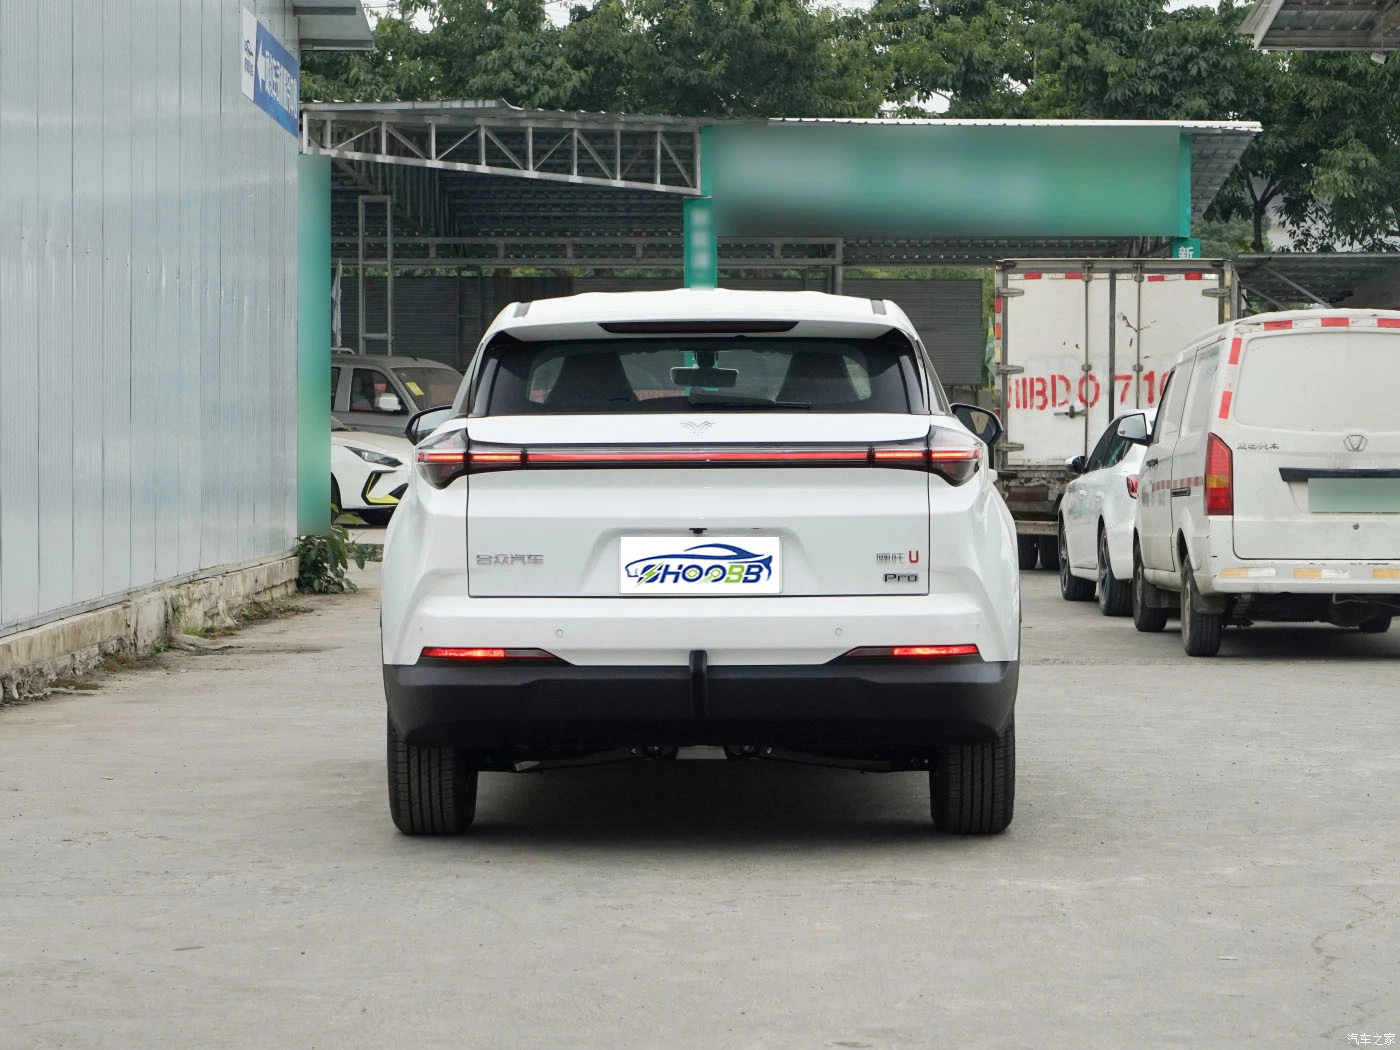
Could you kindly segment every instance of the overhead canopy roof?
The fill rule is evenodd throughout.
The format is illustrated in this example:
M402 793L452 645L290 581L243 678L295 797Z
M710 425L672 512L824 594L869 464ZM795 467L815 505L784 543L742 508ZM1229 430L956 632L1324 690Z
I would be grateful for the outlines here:
M321 50L372 50L373 36L366 14L359 0L293 0L292 9L298 20L299 47L302 51Z
M1241 26L1241 32L1252 37L1256 46L1264 49L1321 50L1350 50L1368 52L1384 52L1400 48L1400 0L1256 0Z
M1299 304L1328 305L1340 304L1389 308L1400 305L1400 253L1241 254L1234 261L1240 285L1256 307L1282 308Z
M682 201L714 190L722 265L935 265L941 262L987 262L1013 255L1133 255L1162 250L1181 227L1202 216L1260 126L1242 122L956 121L719 121L657 116L522 110L494 100L393 103L309 103L303 107L303 149L335 158L332 223L337 255L350 261L357 254L362 196L380 194L394 198L394 260L432 267L492 266L665 267L681 263ZM892 228L750 228L737 220L726 230L721 204L740 198L748 187L725 162L770 151L768 177L749 180L756 187L788 179L804 189L866 154L875 142L921 155L949 171L972 155L962 187L911 164L898 164L912 208L897 214ZM1137 177L1112 182L1114 149L1123 165L1143 164L1140 137L1149 142L1165 192L1154 196ZM1060 200L1032 202L1056 178L1058 187L1080 183L1080 222L1063 218ZM371 203L365 219L366 259L384 259L382 206ZM934 228L946 215L964 216L974 205L997 221L975 226ZM1095 179L1118 194L1119 226L1103 226L1104 200ZM1168 213L1153 225L1142 217L1152 206Z

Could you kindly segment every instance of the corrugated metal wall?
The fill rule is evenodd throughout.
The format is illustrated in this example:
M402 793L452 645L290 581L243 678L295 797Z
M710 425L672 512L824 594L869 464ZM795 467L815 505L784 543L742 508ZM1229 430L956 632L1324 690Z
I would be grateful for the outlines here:
M0 4L0 634L151 584L286 551L294 540L296 513L296 140L240 93L241 8L246 5L292 49L297 44L290 0L3 0Z
M472 275L399 278L395 283L395 352L440 360L462 370L490 321L510 302L581 293L663 289L680 287L680 277L482 277ZM982 314L982 284L974 280L881 279L846 278L843 294L893 300L905 310L920 334L945 385L980 385L987 334ZM358 349L358 287L353 275L342 279L342 339L345 346ZM366 280L366 331L385 331L385 281L371 278ZM801 278L723 279L725 288L776 290L803 290ZM822 276L814 276L805 286L811 290L826 290ZM367 345L367 353L382 353L381 342Z

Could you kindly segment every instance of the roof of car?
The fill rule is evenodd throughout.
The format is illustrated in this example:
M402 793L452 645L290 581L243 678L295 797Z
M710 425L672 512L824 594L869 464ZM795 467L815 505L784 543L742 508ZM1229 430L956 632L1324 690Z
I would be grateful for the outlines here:
M348 348L338 347L332 349L332 357L341 361L350 358L356 363L388 366L387 365L443 368L455 370L452 366L437 360L397 354L389 355L359 354Z
M894 327L912 334L912 326L900 308L890 301L809 291L761 291L714 288L611 293L585 293L572 296L511 304L496 317L487 336L503 330L523 339L598 337L600 324L654 321L794 321L802 327L790 334L820 335L823 330L837 329L853 336L873 336Z
M1400 311L1369 309L1327 308L1303 309L1252 314L1238 319L1239 324L1260 324L1283 321L1317 321L1324 317L1346 317L1350 319L1393 318L1400 318Z

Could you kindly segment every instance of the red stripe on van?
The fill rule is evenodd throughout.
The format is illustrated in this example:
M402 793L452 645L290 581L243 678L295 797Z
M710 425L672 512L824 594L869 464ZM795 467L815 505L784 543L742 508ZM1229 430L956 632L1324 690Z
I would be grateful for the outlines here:
M1347 317L1323 317L1321 320L1321 327L1349 327L1350 319Z
M1219 419L1228 419L1232 398L1232 392L1228 390L1223 392L1219 411Z
M1239 362L1242 343L1242 338L1236 336L1231 343L1230 352L1228 362L1231 365L1235 365Z
M1377 326L1383 328L1400 328L1400 318L1392 318L1385 317L1377 319Z
M1270 321L1264 322L1263 326L1264 330L1291 330L1294 326L1293 320L1286 320L1284 321Z
M1184 279L1190 281L1197 281L1205 279L1205 275L1201 273L1188 273L1184 275Z
M1069 280L1083 280L1083 275L1079 272L1068 272L1064 274L1064 279Z
M1022 275L1024 280L1037 280L1042 278L1042 274L1038 272L1026 273Z
M1146 276L1146 280L1149 282L1164 282L1166 279L1166 275L1162 274L1151 274Z

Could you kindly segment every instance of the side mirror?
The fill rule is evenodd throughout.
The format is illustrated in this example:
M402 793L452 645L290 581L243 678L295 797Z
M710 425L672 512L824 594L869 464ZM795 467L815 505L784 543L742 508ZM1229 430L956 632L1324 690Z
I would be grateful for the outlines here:
M1120 418L1117 427L1117 435L1134 444L1146 445L1149 441L1149 434L1145 413L1133 413Z
M1078 455L1068 458L1065 462L1065 466L1070 473L1077 476L1085 473L1087 464L1084 455Z
M1004 428L995 414L991 411L967 404L953 404L951 408L952 414L969 430L990 447L998 441L1004 432Z
M386 393L377 396L375 403L375 411L387 414L397 414L403 411L402 403L396 394Z
M405 437L415 445L421 440L429 435L452 415L452 406L441 406L420 411L412 416L405 428Z

